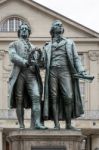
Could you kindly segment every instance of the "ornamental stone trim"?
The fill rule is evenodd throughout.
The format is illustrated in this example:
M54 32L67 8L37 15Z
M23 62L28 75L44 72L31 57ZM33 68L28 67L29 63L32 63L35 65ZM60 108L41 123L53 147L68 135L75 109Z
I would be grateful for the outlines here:
M90 50L88 53L89 59L92 61L97 61L99 58L99 50Z
M2 60L3 56L4 58L5 52L4 50L0 50L0 60Z

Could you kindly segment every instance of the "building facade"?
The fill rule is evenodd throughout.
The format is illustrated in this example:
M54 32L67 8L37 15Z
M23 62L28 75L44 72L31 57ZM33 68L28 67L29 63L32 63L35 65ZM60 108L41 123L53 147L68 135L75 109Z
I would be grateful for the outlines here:
M91 138L91 130L94 134L94 128L95 130L99 128L99 33L96 32L76 22L57 13L45 7L38 4L38 3L34 2L31 0L1 0L0 3L0 127L3 128L13 128L18 127L18 124L15 111L14 109L9 109L8 92L8 81L11 71L12 65L9 59L8 53L8 49L9 43L17 39L17 30L19 25L23 22L27 23L31 28L32 29L32 33L30 37L30 41L34 44L41 48L44 44L45 42L50 40L50 36L49 32L51 25L52 22L57 19L62 21L64 26L65 31L64 36L70 38L74 40L76 44L77 50L84 66L87 72L95 77L94 81L90 84L89 82L81 81L80 80L80 85L85 115L75 120L73 120L73 123L76 127L81 128L84 130L84 134L88 135L89 139L87 140L92 149L93 150L97 147L99 148L99 136L95 134ZM30 110L26 110L25 113L25 122L27 127L29 127L30 123ZM42 69L41 74L42 74L42 78L44 78L44 72ZM49 126L48 122L45 123Z

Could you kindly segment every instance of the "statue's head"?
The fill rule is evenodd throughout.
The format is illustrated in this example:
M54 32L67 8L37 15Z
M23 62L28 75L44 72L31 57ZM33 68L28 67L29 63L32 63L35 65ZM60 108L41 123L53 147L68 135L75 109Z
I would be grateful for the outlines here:
M18 37L27 38L30 36L31 32L31 31L30 27L26 24L22 24L19 26L18 33Z
M64 30L62 22L60 20L57 20L53 21L50 31L51 36L53 37L55 33L56 34L63 34L64 32Z

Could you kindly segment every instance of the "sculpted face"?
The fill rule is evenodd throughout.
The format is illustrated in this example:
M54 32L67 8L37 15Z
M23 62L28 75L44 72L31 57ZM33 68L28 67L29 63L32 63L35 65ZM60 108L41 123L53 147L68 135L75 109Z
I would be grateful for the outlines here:
M24 38L25 39L29 37L29 30L27 25L22 25L20 29L20 37Z
M54 29L54 33L59 34L61 34L64 29L61 21L57 20L59 21L55 21L52 25L53 29Z

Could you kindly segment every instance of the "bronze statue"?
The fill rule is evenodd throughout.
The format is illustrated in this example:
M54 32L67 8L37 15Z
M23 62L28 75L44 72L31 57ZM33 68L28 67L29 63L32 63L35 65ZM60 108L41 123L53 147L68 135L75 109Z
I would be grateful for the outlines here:
M62 22L59 20L57 20L52 23L52 26L50 31L51 37L51 41L46 43L43 50L43 54L44 64L46 69L45 82L44 102L44 117L55 120L54 121L55 127L53 128L57 129L61 129L60 128L59 120L61 119L66 121L66 129L75 129L71 124L71 119L79 117L80 115L84 113L81 98L79 86L79 81L78 76L75 77L77 74L81 76L86 77L87 75L82 65L76 50L75 43L70 39L64 38L63 36L64 30Z
M35 56L35 51L39 51L39 49L35 48L36 47L29 42L29 37L31 33L31 31L30 27L26 24L22 24L21 26L20 24L18 31L18 35L19 39L18 40L11 43L9 47L9 53L10 59L13 64L13 68L12 73L9 79L9 96L10 104L11 108L16 108L16 112L20 128L24 128L24 108L31 108L31 114L33 114L33 118L30 119L33 120L34 120L34 128L37 129L47 129L41 123L41 107L42 87L42 83L40 75L39 68L37 61L37 59Z

